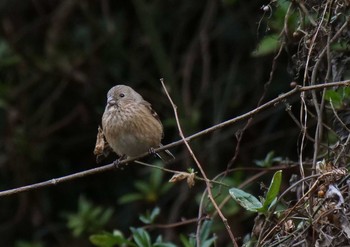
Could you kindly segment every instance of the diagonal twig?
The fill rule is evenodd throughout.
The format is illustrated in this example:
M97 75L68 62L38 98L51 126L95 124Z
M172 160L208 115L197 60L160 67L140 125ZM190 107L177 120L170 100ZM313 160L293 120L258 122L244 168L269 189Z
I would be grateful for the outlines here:
M177 112L177 107L172 100L171 97L168 92L164 83L163 79L160 79L161 83L168 98L173 108L177 125L179 132L179 134L181 138L186 146L191 156L195 162L202 175L202 176L205 180L206 186L206 188L208 192L208 196L223 222L234 246L238 247L238 245L229 225L228 224L227 220L221 211L219 207L214 199L213 194L212 196L211 184L209 180L206 175L206 174L197 158L193 152L190 146L183 133ZM200 244L198 244L198 238L197 241L198 246L200 246Z

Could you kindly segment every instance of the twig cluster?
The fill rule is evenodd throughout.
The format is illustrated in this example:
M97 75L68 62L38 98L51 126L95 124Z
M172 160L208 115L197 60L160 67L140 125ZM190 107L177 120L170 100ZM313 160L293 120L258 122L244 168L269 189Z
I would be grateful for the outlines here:
M266 217L257 216L252 235L257 237L256 246L344 246L349 244L350 232L350 224L347 206L349 199L349 192L347 170L343 168L348 166L349 160L347 155L349 139L349 110L346 100L341 101L342 105L335 108L332 103L332 99L326 98L327 89L326 87L319 91L313 90L308 94L301 92L299 116L294 116L288 105L287 111L300 130L300 139L298 144L299 164L299 170L298 179L293 181L292 185L283 192L279 199L279 203L285 208ZM291 1L285 17L285 25L281 34L283 47L292 41L298 44L297 52L292 56L295 79L304 87L311 87L334 81L338 81L343 78L345 69L349 62L345 55L349 47L349 16L350 4L346 1L326 0L324 1ZM312 153L312 165L309 169L311 173L305 171L307 158L306 147L310 142L313 146ZM293 33L289 28L288 23L294 11L298 13L298 27ZM331 147L327 134L337 136L339 142ZM333 123L328 123L325 119L334 118ZM293 193L294 202L287 198ZM344 49L334 49L335 44Z

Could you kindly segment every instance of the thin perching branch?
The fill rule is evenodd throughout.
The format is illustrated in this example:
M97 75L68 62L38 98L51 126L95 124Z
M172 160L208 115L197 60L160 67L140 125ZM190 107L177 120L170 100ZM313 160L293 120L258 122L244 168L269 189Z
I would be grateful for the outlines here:
M350 80L346 80L344 81L335 82L329 83L319 84L311 86L297 86L293 89L286 93L280 95L274 99L246 113L228 120L196 133L184 139L179 140L163 146L153 150L156 152L174 147L184 143L184 141L189 142L194 139L208 134L222 128L233 124L243 120L247 119L256 114L270 107L276 106L278 104L297 93L314 90L319 90L324 88L339 87L350 86ZM0 191L0 197L7 196L36 189L55 185L59 183L65 182L84 177L91 175L100 173L115 169L115 165L112 163L100 167L94 168L87 170L64 176L58 178L54 178L43 182L36 183L29 185L8 190ZM140 159L148 155L148 153L146 153L137 157L131 158L121 161L120 160L120 165L132 162Z

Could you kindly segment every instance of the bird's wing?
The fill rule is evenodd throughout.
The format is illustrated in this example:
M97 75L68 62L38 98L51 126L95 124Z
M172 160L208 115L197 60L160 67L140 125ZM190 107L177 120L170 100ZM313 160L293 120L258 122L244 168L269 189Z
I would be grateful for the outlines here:
M161 125L162 126L161 120L160 119L157 113L153 110L152 105L148 102L144 100L140 103L143 104L147 108L155 119L157 119L157 120ZM162 139L164 136L164 131L162 134Z

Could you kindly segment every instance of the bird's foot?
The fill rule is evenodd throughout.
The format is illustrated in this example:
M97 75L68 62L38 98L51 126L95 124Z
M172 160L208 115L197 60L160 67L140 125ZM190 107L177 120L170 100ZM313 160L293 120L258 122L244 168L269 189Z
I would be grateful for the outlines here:
M123 155L121 156L113 162L114 167L117 169L119 169L121 166L121 161L125 159L126 157L126 155Z
M157 154L152 146L150 149L149 147L148 153L151 155L157 156Z

